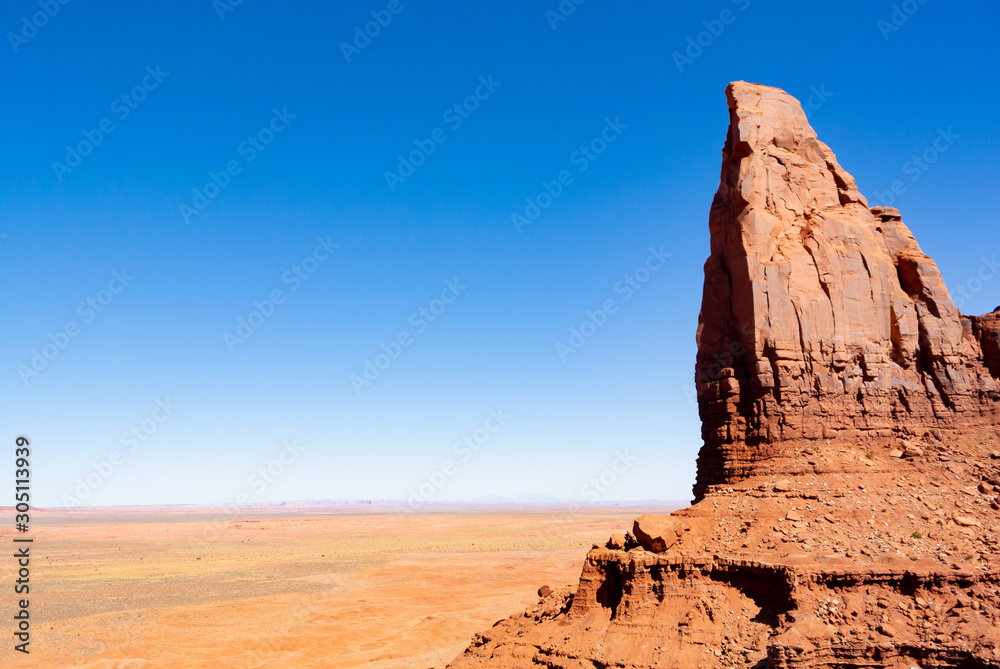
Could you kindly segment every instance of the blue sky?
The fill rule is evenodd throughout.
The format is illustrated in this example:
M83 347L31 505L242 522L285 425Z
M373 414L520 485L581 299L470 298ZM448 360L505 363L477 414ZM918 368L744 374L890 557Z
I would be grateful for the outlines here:
M360 2L187 2L163 5L17 0L0 10L5 160L0 161L0 271L3 279L0 378L6 439L32 438L35 501L43 506L367 498L426 500L551 496L571 500L689 499L700 440L696 406L690 399L707 225L728 118L723 89L736 78L777 86L812 104L810 121L874 204L900 180L894 202L971 314L996 307L1000 284L970 284L980 266L1000 251L995 202L998 148L995 29L1000 9L994 2L844 2L583 3L561 16L557 0L500 3ZM932 147L941 130L953 137L931 165L915 168L911 158ZM515 226L532 201L539 207L533 222Z

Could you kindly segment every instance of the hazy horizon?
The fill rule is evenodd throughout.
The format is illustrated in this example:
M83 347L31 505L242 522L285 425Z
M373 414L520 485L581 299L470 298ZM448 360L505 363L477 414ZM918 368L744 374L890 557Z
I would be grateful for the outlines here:
M406 500L359 499L339 500L320 499L316 500L301 500L292 499L267 502L207 504L187 503L94 505L35 507L35 511L98 511L104 509L128 509L190 507L209 509L226 509L233 508L252 511L282 508L293 509L329 509L366 508L399 511L406 506ZM478 499L423 502L411 509L413 513L430 512L443 508L463 507L484 509L512 507L545 509L560 508L576 509L684 507L690 503L690 499L649 499L597 501L554 499L489 499ZM0 505L0 509L14 509L10 507Z

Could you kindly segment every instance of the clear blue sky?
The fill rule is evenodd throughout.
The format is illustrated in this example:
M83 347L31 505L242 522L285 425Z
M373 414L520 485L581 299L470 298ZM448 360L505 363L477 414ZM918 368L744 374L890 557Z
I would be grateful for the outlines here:
M558 0L494 3L245 1L223 13L220 3L51 2L49 18L37 2L16 0L0 11L4 139L0 175L0 271L3 280L0 361L4 440L22 433L33 439L36 503L59 506L92 474L78 501L88 504L215 503L292 499L407 498L425 481L428 500L537 496L582 500L689 499L700 438L696 407L690 399L709 207L718 183L720 153L728 122L724 88L734 78L774 85L813 103L810 120L872 201L898 179L907 190L894 201L952 287L969 284L985 257L1000 253L995 196L998 184L996 2L912 2L913 15L893 14L892 2L582 3L564 22L553 19ZM369 386L350 380L400 334L409 343ZM556 346L609 299L613 311L573 354ZM926 171L905 164L948 128L958 136ZM964 311L983 314L1000 302L1000 280L969 294ZM527 226L511 222L543 188L561 193ZM626 278L648 262L654 268L629 298ZM397 158L417 150L416 139L428 150L411 173ZM704 47L679 68L676 56L700 35ZM281 301L267 318L250 315L265 301L277 290ZM386 23L367 43L354 32L377 18ZM240 317L260 326L236 342ZM35 376L34 352L52 357ZM280 476L252 479L268 463ZM604 474L606 490L584 487Z

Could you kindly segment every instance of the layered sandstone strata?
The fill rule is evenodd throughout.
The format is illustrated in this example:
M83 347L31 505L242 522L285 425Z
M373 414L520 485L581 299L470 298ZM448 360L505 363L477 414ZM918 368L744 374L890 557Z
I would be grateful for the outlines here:
M697 376L704 445L700 453L694 505L669 516L641 516L628 534L614 537L588 554L579 585L545 594L537 605L481 633L451 667L497 669L693 669L1000 668L1000 396L1000 313L969 319L957 311L934 262L925 255L895 209L869 206L827 146L819 141L796 100L777 89L737 81L728 88L731 123L723 154L722 181L710 213L711 247L698 332Z

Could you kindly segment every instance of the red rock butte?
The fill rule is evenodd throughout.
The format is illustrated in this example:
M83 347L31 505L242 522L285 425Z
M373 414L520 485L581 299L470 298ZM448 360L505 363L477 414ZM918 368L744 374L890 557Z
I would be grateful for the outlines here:
M696 498L713 485L729 483L751 474L790 441L921 434L926 428L964 428L998 420L998 385L985 364L983 345L991 349L990 360L996 360L996 319L992 321L993 340L974 337L973 320L958 313L934 261L926 256L894 207L870 207L830 149L817 138L797 100L778 89L738 82L728 88L731 123L723 154L721 183L710 212L711 255L706 264L703 306L698 329L697 387L705 445L699 457Z
M669 515L640 517L628 534L613 537L589 551L578 586L540 592L540 603L478 635L451 667L583 669L788 668L1000 668L1000 310L982 317L963 316L956 307L933 260L925 255L895 208L870 206L829 148L819 140L796 99L776 88L735 81L727 89L731 123L723 150L721 182L709 215L711 243L697 334L696 380L703 434L693 506Z

